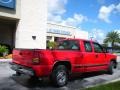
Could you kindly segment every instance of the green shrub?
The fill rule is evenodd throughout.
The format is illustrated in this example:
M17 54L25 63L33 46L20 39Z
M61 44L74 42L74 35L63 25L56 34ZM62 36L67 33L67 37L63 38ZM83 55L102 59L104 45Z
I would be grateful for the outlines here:
M5 56L8 52L8 48L6 46L2 45L0 45L0 56Z
M56 46L57 45L56 42L50 41L47 43L47 48L52 49L54 49Z

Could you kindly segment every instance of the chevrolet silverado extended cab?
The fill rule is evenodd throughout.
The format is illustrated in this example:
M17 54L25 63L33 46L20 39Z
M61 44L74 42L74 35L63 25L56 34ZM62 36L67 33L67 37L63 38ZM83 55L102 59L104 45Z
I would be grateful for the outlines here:
M61 41L60 41L56 48L52 50L36 49L19 49L15 48L13 51L13 59L11 64L11 68L16 71L17 74L26 74L30 76L39 77L37 78L46 77L50 77L50 79L55 85L59 86L63 86L67 84L69 76L73 74L77 74L81 73L99 71L103 70L107 71L107 73L111 74L113 73L113 69L117 67L116 56L106 52L101 45L93 41L78 39L66 39Z

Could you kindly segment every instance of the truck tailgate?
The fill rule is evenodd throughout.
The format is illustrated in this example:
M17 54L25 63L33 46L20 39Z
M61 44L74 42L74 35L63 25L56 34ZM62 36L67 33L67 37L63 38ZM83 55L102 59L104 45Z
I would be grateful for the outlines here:
M14 63L26 66L31 66L31 65L32 61L31 63L33 56L34 50L30 49L14 49L13 52L13 61Z

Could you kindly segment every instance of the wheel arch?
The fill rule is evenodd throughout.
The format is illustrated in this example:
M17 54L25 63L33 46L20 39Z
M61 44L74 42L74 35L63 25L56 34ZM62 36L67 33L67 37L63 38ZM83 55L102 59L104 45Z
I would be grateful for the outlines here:
M112 59L109 61L116 63L117 63L117 60L116 59Z
M63 65L69 70L69 74L71 72L72 66L70 62L68 61L58 61L54 63L52 71L55 69L53 68L55 68L59 65Z

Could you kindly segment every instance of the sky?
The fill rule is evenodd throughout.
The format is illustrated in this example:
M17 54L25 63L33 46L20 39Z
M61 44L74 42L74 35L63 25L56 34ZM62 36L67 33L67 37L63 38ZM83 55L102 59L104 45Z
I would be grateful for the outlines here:
M120 0L48 0L48 21L55 22L64 25L68 25L79 28L82 30L87 31L89 34L89 39L92 36L96 40L101 43L102 43L105 38L107 33L112 31L116 31L120 32Z

